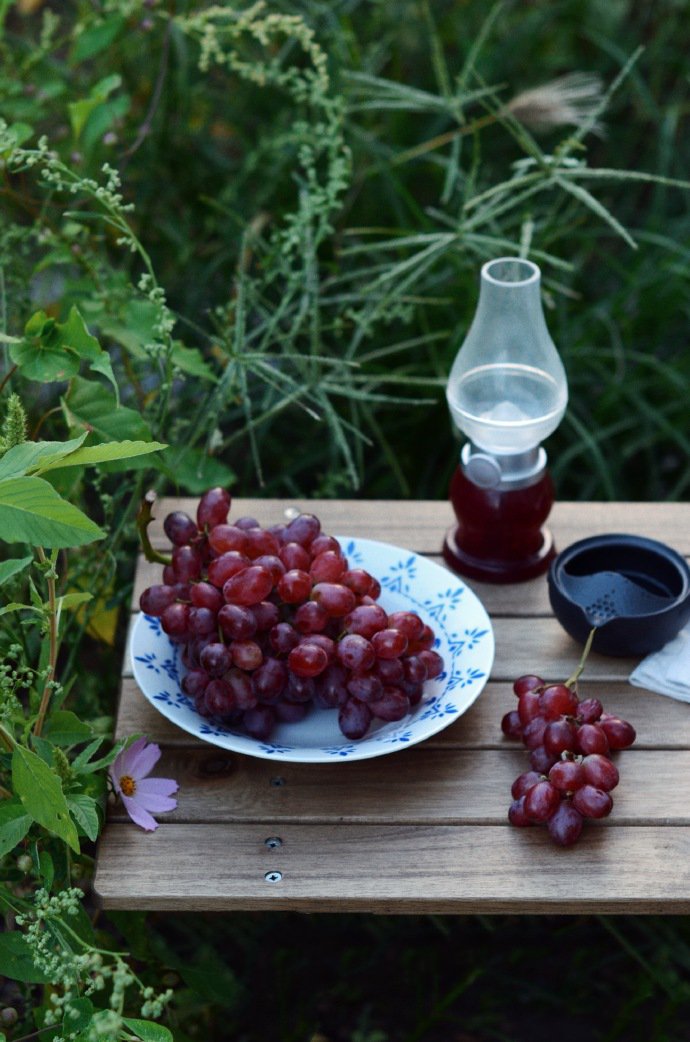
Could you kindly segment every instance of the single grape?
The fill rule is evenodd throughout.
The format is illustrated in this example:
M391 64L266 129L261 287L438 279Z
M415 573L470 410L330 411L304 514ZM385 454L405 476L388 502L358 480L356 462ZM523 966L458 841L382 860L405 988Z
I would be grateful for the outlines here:
M254 691L260 703L274 704L278 702L287 684L288 671L285 662L276 658L268 657L253 674L252 681Z
M201 577L203 561L197 548L188 545L176 546L173 547L172 556L172 565L178 582L191 582Z
M163 610L161 617L161 624L163 631L171 637L178 638L185 637L188 633L189 614L190 610L188 605L180 603L173 603Z
M218 613L218 623L224 635L230 639L245 640L250 638L256 633L257 627L256 619L253 613L249 608L234 604L225 604Z
M421 639L424 631L424 624L422 619L415 612L407 611L396 611L391 614L388 619L388 625L390 628L397 629L405 635L409 641L417 641Z
M235 551L246 554L246 550L248 541L245 532L235 525L225 524L219 524L212 528L208 534L208 541L213 550L219 555L229 551Z
M580 836L583 825L583 818L572 804L570 800L564 799L548 821L547 825L550 837L558 844L565 847L574 844Z
M365 735L370 725L372 717L371 711L367 705L354 698L349 698L347 702L339 709L338 722L343 735L350 740L358 740Z
M314 583L327 582L340 582L346 570L346 563L343 557L339 553L332 550L328 550L318 554L312 559L309 571Z
M280 579L276 587L279 596L286 604L299 604L304 602L309 598L312 588L311 578L307 572L300 569L289 569Z
M603 818L609 814L613 806L613 800L608 792L597 788L589 784L585 784L574 793L572 801L575 808L582 816L595 819Z
M229 646L233 664L239 668L248 671L252 671L258 668L263 662L263 653L259 644L252 640L236 640Z
M357 568L353 568L345 571L341 579L342 583L352 590L358 596L368 595L372 589L375 580L365 569Z
M204 698L205 706L210 714L220 716L224 716L232 712L235 708L235 703L232 688L224 679L218 678L211 680L204 690Z
M254 516L244 516L235 520L234 525L244 531L254 528L261 527L259 522Z
M519 696L518 705L518 713L523 727L536 717L541 717L540 708L540 696L538 691L534 690L528 690Z
M307 548L319 534L321 529L321 525L319 520L314 514L303 513L291 521L287 527L287 534L290 540L300 544Z
M210 583L201 581L192 585L190 589L190 598L193 606L206 608L216 613L221 609L224 604L224 600L222 594L218 588Z
M611 750L621 750L629 747L635 742L636 734L634 727L627 721L615 716L608 715L600 721L600 725L606 736Z
M606 754L609 750L609 743L605 732L599 724L582 724L577 730L577 745L580 752L586 755L593 753Z
M565 792L572 792L582 787L586 782L586 776L581 762L574 760L566 760L558 760L551 768L548 775L548 779L552 785L560 791Z
M200 530L206 527L211 529L217 525L225 523L231 504L231 495L221 487L216 487L205 492L200 499L197 508L197 524Z
M211 678L206 671L200 668L190 669L183 677L181 683L181 687L184 693L193 698L204 692Z
M605 755L595 753L584 757L582 761L583 773L587 783L601 790L609 791L615 788L619 781L619 771L615 764Z
M355 607L356 600L355 595L349 588L337 583L319 582L312 588L311 597L316 603L322 606L330 618L342 618L352 612Z
M374 671L384 684L400 685L402 682L421 683L424 681L417 681L415 675L406 676L406 664L410 659L401 660L397 659L388 660L377 658L374 667Z
M273 707L276 718L280 721L286 723L297 723L302 721L306 716L309 710L306 703L282 702L278 701Z
M526 796L523 795L513 800L508 811L508 819L511 824L517 827L526 827L534 824L533 820L526 814L525 806Z
M210 583L221 589L229 579L243 571L250 566L251 562L247 556L239 551L233 550L224 553L210 562L207 568L207 576Z
M216 632L218 625L218 616L216 612L204 607L191 607L188 616L188 629L190 633L199 636L207 636Z
M526 794L534 785L543 780L543 776L535 771L529 771L521 773L514 781L511 788L511 794L514 799L518 799Z
M290 623L286 622L280 622L271 628L269 635L269 642L273 651L277 654L287 656L292 649L298 644L300 635Z
M391 686L385 686L380 697L370 702L369 707L376 718L386 721L397 721L403 718L410 710L410 704L407 696L401 689Z
M385 687L379 677L372 673L366 674L355 674L351 676L347 683L347 690L350 695L365 703L370 703L376 700L382 696Z
M340 544L337 539L322 532L320 532L311 543L309 549L312 559L325 552L333 552L342 557L342 550Z
M372 644L360 634L351 633L345 635L338 643L336 654L339 661L347 668L357 672L366 672L372 668L376 660L376 656Z
M249 609L255 619L258 631L262 633L268 631L280 621L280 612L278 606L271 601L263 601L253 605Z
M232 660L230 651L226 645L218 642L214 642L205 646L200 654L200 664L203 670L207 672L210 677L221 677L232 666Z
M303 571L308 573L311 565L311 557L307 549L298 543L294 542L289 542L281 546L278 555L286 570L296 570Z
M411 640L408 647L408 653L413 654L432 649L436 639L433 630L428 624L424 624L421 636L416 640Z
M278 539L271 533L267 530L259 527L244 529L247 540L247 548L245 552L252 559L262 556L277 556L281 545Z
M294 614L293 623L295 628L303 634L314 634L323 632L329 620L329 615L323 606L314 601L308 601L298 606Z
M516 679L513 684L513 691L518 697L529 691L539 690L544 687L544 682L542 678L535 675L527 674Z
M314 679L309 677L300 677L293 673L288 672L288 680L284 695L285 700L296 703L306 703L310 701L315 697L316 687L316 683Z
M389 619L384 609L380 605L372 604L370 605L360 605L354 608L346 617L344 621L344 629L351 634L357 634L367 639L371 638L373 634L388 627Z
M232 690L234 702L237 708L241 710L246 710L254 707L257 703L257 697L254 691L252 679L249 675L242 670L235 668L226 673L224 679L229 685Z
M416 706L421 700L423 692L423 684L411 682L412 681L404 681L399 684L400 688L407 696L411 707Z
M577 718L580 723L594 723L598 721L603 710L603 706L599 699L595 698L589 698L579 702L577 709Z
M336 660L337 645L335 641L323 633L313 633L304 635L299 638L299 643L309 643L321 647L326 653L328 657L328 665L335 664Z
M402 662L405 680L415 683L422 684L427 678L427 667L421 657L416 655L404 657Z
M330 665L316 678L314 695L316 703L323 708L334 708L344 705L349 696L347 688L347 672L340 664L335 663Z
M506 737L517 739L522 739L522 725L517 710L512 710L504 715L501 721L501 730Z
M255 738L260 741L267 741L269 738L274 727L276 719L273 707L264 704L245 711L242 720L243 727L250 736Z
M408 641L404 634L395 629L389 628L375 632L370 639L377 657L381 659L396 659L403 655L407 649ZM415 657L419 666L424 668L426 674L426 668L418 657Z
M547 821L556 810L561 800L561 796L558 790L547 780L543 780L531 787L525 796L525 814L534 821Z
M558 755L566 751L575 751L577 747L577 729L568 719L562 718L555 720L550 720L545 727L543 734L543 744L547 752Z
M300 643L290 651L287 661L289 670L301 677L315 677L328 666L328 655L324 649L313 643Z
M419 659L426 667L428 679L434 679L443 673L444 665L443 658L436 652L430 649L423 649L417 654Z
M223 596L227 602L247 606L256 605L267 597L273 589L273 582L270 572L260 566L250 565L227 580L223 586Z
M181 546L190 543L199 536L199 532L197 526L189 515L181 511L176 511L167 515L163 522L163 526L165 533L170 541L174 545Z
M152 616L159 617L168 606L174 603L177 598L176 589L174 586L170 586L163 584L155 584L143 591L140 597L139 604L141 610L146 614Z
M547 775L553 765L557 762L558 758L556 755L548 753L543 746L539 746L531 750L529 756L530 764L532 768L542 774Z
M547 720L555 720L562 716L572 715L577 711L578 699L574 691L564 684L553 684L544 688L540 695L540 712Z
M275 586L281 577L287 570L283 563L277 555L264 554L254 558L254 564L262 567L269 571L272 577Z

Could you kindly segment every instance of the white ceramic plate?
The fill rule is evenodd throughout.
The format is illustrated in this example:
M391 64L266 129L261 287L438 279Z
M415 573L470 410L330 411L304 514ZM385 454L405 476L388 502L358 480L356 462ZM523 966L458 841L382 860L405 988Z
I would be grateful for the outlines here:
M403 719L393 723L374 721L368 733L359 742L346 739L339 730L336 710L313 708L303 722L277 724L270 741L261 741L203 718L195 711L192 700L182 692L179 681L184 669L179 660L179 646L171 643L156 618L140 614L133 627L130 647L134 675L144 695L165 717L193 736L229 750L275 760L317 763L372 758L411 746L441 731L466 711L484 689L493 662L494 640L490 619L476 595L454 574L417 554L388 544L361 538L337 537L351 567L363 567L380 580L382 590L379 602L387 612L413 609L433 628L436 636L435 648L444 659L445 670L438 678L426 682L421 702Z

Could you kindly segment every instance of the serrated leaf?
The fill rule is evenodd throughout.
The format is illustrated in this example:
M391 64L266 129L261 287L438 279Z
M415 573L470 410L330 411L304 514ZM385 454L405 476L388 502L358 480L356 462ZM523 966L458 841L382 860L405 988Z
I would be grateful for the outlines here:
M13 559L0 562L0 585L2 585L14 576L21 572L32 563L33 557L30 555L20 559Z
M11 477L25 476L28 472L46 470L51 463L68 456L81 446L87 436L86 432L78 437L64 442L25 442L9 449L0 460L0 480Z
M55 745L68 747L85 741L93 736L91 727L80 719L75 713L69 710L56 710L48 715L43 731L44 735Z
M16 745L12 755L12 779L14 789L28 815L37 823L62 839L78 854L80 848L77 831L71 819L59 776L36 754L21 745Z
M95 841L100 829L100 823L96 801L88 795L81 794L67 796L67 804L72 817L80 829L90 840Z
M31 950L25 937L18 931L8 931L0 935L0 976L26 983L45 983L49 979L44 972L35 966Z
M132 1018L123 1018L123 1023L143 1042L174 1042L174 1038L170 1030L162 1025L151 1021Z
M9 542L21 542L53 548L77 547L104 537L105 533L80 510L62 498L49 483L41 478L29 476L0 481L0 530L3 539Z
M93 465L108 461L129 459L167 448L165 443L153 441L139 441L125 440L116 442L108 442L98 445L86 446L72 453L68 456L50 463L46 466L41 467L41 473L51 470L67 467Z
M32 824L32 820L18 799L4 800L0 806L0 858L15 848L24 838Z

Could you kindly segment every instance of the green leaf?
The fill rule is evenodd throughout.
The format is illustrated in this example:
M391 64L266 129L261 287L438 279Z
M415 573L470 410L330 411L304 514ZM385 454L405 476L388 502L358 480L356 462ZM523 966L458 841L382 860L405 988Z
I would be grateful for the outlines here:
M70 610L83 604L88 602L93 599L93 594L87 591L75 591L64 595L58 598L56 602L56 610L60 612L65 609Z
M201 494L208 488L220 485L225 487L233 484L236 477L235 472L218 458L210 456L202 450L188 447L181 456L179 449L168 448L162 455L161 468L179 487L192 494Z
M106 377L114 388L117 401L119 405L119 389L113 371L109 354L100 347L98 340L89 333L84 320L77 308L73 306L65 323L58 327L63 345L77 353L79 357L89 362L92 370L100 373Z
M40 471L49 468L52 463L59 461L79 448L87 436L86 432L78 437L64 442L25 442L10 448L0 460L0 480L11 477L25 476L29 471Z
M1 616L21 610L28 610L39 611L34 606L18 602L11 602L0 608L0 616Z
M108 98L110 94L120 86L122 82L121 76L113 74L98 82L93 88L89 96L76 102L69 103L68 108L71 125L75 140L78 140L87 121L92 112Z
M40 876L44 887L49 893L52 887L55 875L55 869L53 860L49 852L45 850L41 850L38 854Z
M77 38L71 54L71 60L76 63L90 59L106 50L120 34L125 24L125 19L120 15L114 15L98 23L88 26Z
M186 373L217 383L217 376L207 363L198 349L190 348L178 341L174 341L171 356L174 366Z
M73 380L69 393L62 401L71 427L75 429L82 428L92 432L97 442L121 441L130 439L151 442L151 431L139 413L132 409L118 405L115 398L102 386L94 382L78 377Z
M54 327L46 330L46 339L41 336L25 338L17 344L10 345L9 351L12 361L20 368L23 375L28 379L46 383L67 380L75 375L79 370L80 363L77 355L65 350L59 339L48 339Z
M23 746L16 745L12 755L12 778L14 789L27 813L34 821L62 839L78 854L80 848L77 831L71 819L59 776L38 756Z
M23 934L17 931L11 931L0 934L0 975L8 978L26 983L45 983L49 979L43 971L35 966L31 950Z
M90 840L95 841L100 829L100 823L96 801L88 795L80 794L67 796L67 804L71 815L79 828Z
M42 311L35 313L25 325L25 338L9 346L11 358L26 377L41 382L52 382L70 379L78 373L81 360L87 361L93 370L105 376L113 386L117 397L118 389L108 353L102 350L96 338L90 334L82 317L75 305L71 307L67 320L63 323L59 323Z
M86 446L74 452L67 457L50 463L46 466L41 467L41 473L60 468L75 466L95 465L103 462L117 460L125 460L168 448L165 443L153 441L137 441L126 440L117 442L108 442L92 446Z
M22 542L54 548L77 547L104 537L105 533L82 512L62 498L48 482L40 478L31 476L0 480L0 531L7 542Z
M12 850L22 841L29 830L33 819L26 813L19 799L5 800L0 806L0 858Z
M174 1042L174 1038L170 1030L164 1026L150 1021L133 1018L123 1018L123 1022L137 1037L145 1042Z
M48 715L43 733L54 745L68 747L83 742L92 737L91 727L80 719L75 713L69 710L56 710Z
M8 580L22 571L32 563L33 557L30 555L20 559L13 559L4 561L0 563L0 585L4 584Z

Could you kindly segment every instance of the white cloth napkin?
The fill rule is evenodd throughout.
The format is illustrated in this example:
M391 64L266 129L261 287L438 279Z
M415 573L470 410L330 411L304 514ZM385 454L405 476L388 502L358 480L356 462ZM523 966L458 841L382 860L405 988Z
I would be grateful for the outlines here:
M658 651L651 654L641 661L629 677L629 683L690 703L690 625L688 625L673 639Z

